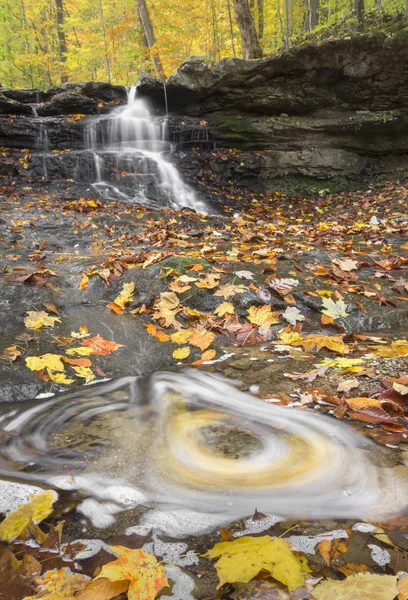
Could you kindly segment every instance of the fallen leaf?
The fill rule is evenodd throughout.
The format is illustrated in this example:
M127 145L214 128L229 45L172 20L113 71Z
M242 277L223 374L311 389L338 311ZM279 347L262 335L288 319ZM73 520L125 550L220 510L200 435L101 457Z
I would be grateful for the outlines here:
M296 307L287 307L285 311L282 314L283 318L291 324L296 326L296 322L300 322L305 320L305 317L301 313Z
M12 345L7 348L6 347L0 355L0 359L7 360L14 362L17 358L21 357L21 353L17 348L15 345Z
M73 595L77 592L82 591L90 579L89 577L78 573L71 573L65 569L53 569L43 574L42 577L37 579L35 583L37 594L34 596L26 597L25 600L35 600L39 599L50 600L74 600L79 596Z
M26 365L30 370L34 371L38 371L42 370L46 368L52 371L63 372L65 369L64 365L62 361L63 356L55 354L47 353L40 356L30 356L25 359Z
M109 548L118 556L118 559L103 566L101 572L95 579L106 578L113 582L120 581L129 581L128 596L128 600L154 600L158 592L164 587L168 585L167 579L162 565L156 560L155 556L139 549L129 549L122 546L113 546Z
M203 329L196 329L193 333L189 339L189 343L193 346L198 348L203 351L207 349L215 339L215 334L210 331Z
M104 339L98 334L97 336L83 340L83 346L89 347L93 352L94 354L101 355L108 355L115 351L119 348L125 346ZM69 351L66 352L69 354Z
M243 285L225 284L218 289L213 295L218 297L225 297L223 298L228 299L238 294L243 294L247 289L247 287Z
M253 325L260 326L270 327L275 324L278 324L280 320L280 313L272 311L271 305L264 305L260 307L251 306L247 311L248 315L247 318Z
M338 300L335 302L330 298L322 298L323 309L322 312L335 320L341 318L348 316L347 310L347 306L343 300Z
M91 368L86 366L73 366L73 368L75 372L77 377L86 379L86 383L87 383L94 380L96 377Z
M269 536L255 537L245 536L231 542L224 542L218 543L203 555L212 558L220 557L215 565L220 582L216 589L221 587L224 583L249 582L262 570L268 571L273 578L287 586L290 591L294 590L303 585L304 581L303 573L309 571L306 561L301 561L291 552L289 544L285 540L278 538L273 539Z
M352 389L358 387L359 387L359 383L357 379L356 378L352 378L352 379L345 380L340 383L337 388L338 393L339 392L348 392Z
M47 368L47 373L51 381L52 381L56 383L69 385L75 382L73 381L75 380L67 378L65 373L61 372L54 372L50 369Z
M52 512L54 503L57 497L56 493L51 491L47 491L32 496L29 502L22 504L14 511L7 515L0 525L0 539L4 541L10 542L20 535L30 522L38 523L48 517Z
M223 302L215 309L214 314L220 317L229 316L234 314L235 313L235 309L233 304L228 302Z
M31 329L38 330L44 327L53 327L57 322L60 323L60 318L51 316L44 311L27 311L28 316L24 318L24 323L26 327Z
M182 360L186 358L190 355L190 349L187 345L187 347L181 347L176 349L173 353L173 357L178 360Z
M348 577L344 580L327 580L317 585L313 590L313 597L317 600L394 600L398 593L397 582L397 577L389 575L379 575L368 573L359 573Z

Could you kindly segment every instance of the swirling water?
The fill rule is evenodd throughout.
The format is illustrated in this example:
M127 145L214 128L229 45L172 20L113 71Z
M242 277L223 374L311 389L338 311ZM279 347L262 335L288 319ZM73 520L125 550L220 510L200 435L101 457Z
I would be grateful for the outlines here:
M2 416L0 423L0 474L15 481L47 485L55 489L78 490L86 495L82 508L84 515L92 513L98 526L110 525L118 512L141 505L161 511L182 510L185 520L190 513L208 515L213 524L251 515L255 509L271 515L312 518L385 516L404 506L407 495L406 484L394 477L392 470L379 468L370 460L371 444L343 424L310 411L289 409L269 404L240 391L225 379L196 371L188 371L181 373L158 373L150 377L132 377L84 388L76 392L15 408Z

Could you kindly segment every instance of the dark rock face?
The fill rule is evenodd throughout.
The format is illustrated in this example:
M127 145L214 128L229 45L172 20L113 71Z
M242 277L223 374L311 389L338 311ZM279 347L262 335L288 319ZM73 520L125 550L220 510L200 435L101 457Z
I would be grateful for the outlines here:
M19 102L9 99L0 92L0 115L6 114L9 115L29 115L34 116L34 112L31 107Z
M378 111L405 108L408 100L408 81L406 76L408 61L408 33L402 33L389 38L382 34L346 39L329 40L318 45L306 44L279 55L260 60L225 59L212 68L196 56L185 62L169 80L166 86L170 112L178 111L193 116L220 111L233 111L236 115L242 112L261 115L277 115L284 113L295 115L306 115L323 108L335 108L339 110L363 110ZM164 101L162 84L149 78L140 82L139 92L153 98L161 106Z
M45 100L45 93L37 89L6 89L0 89L1 94L2 94L11 100L27 104L31 103L32 104L39 103Z
M113 85L106 82L91 82L79 83L69 82L59 85L53 86L45 92L45 97L49 99L61 93L74 93L106 102L112 102L116 100L125 101L127 97L126 87Z
M38 114L41 116L51 116L63 114L96 114L98 111L98 104L95 99L89 98L75 92L63 92L57 94L48 102L39 106L38 109Z

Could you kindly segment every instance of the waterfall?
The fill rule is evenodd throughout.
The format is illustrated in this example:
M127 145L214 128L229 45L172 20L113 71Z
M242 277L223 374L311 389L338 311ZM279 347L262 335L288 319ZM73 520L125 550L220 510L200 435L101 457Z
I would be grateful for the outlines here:
M203 203L198 200L194 191L182 179L176 167L170 161L168 156L174 149L168 138L168 117L154 116L146 100L137 96L137 87L133 85L128 94L128 102L126 106L114 110L109 115L92 118L85 131L85 144L93 163L93 185L100 195L110 198L116 197L152 206L169 206L176 209L187 207L200 211L206 211Z

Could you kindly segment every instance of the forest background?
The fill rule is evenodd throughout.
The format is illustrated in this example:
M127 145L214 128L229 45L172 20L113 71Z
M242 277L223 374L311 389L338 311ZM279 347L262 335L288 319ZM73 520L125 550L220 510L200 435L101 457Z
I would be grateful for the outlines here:
M149 72L165 79L190 55L199 55L209 63L214 63L225 57L255 58L273 53L309 38L327 37L360 32L372 28L392 27L397 21L406 23L408 12L408 0L0 0L0 83L5 87L34 87L42 89L67 81L109 81L116 84L133 85L141 75Z

